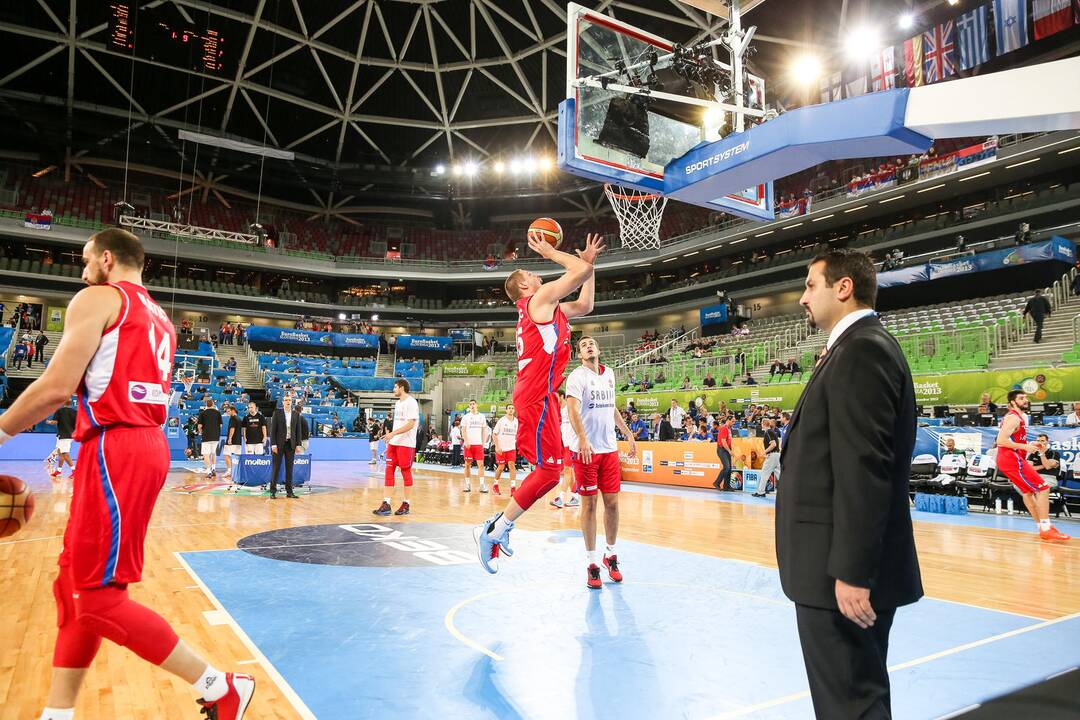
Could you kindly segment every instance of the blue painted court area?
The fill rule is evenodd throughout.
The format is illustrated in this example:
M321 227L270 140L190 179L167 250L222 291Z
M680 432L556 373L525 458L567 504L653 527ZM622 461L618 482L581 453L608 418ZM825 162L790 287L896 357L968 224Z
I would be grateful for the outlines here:
M514 532L515 558L503 561L499 575L491 577L460 553L473 553L469 528L462 525L387 522L384 534L327 526L296 529L288 535L263 534L247 540L255 553L282 553L305 561L283 561L239 550L184 553L184 560L308 707L321 720L394 716L405 718L812 718L792 607L782 595L774 569L632 542L619 543L626 582L593 592L584 587L583 551L577 532ZM1080 651L1080 616L1049 624L1030 618L932 599L899 612L892 634L893 706L897 718L934 718L1076 665ZM386 543L395 531L423 539L399 549ZM448 547L437 563L422 559L416 547Z

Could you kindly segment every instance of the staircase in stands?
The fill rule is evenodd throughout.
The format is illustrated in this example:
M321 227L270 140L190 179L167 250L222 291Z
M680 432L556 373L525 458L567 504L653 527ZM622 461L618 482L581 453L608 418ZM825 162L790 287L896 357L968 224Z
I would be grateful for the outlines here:
M58 345L63 331L45 331L45 335L49 338L49 342L44 349L44 353L45 363L38 362L34 362L31 368L24 361L22 369L15 369L13 363L9 363L7 370L7 374L9 378L24 378L33 380L40 376L43 372L45 368L45 364L50 360ZM31 334L36 338L38 334L36 331ZM16 333L21 336L22 333Z
M378 357L376 368L376 377L394 377L394 373L396 358L394 354L390 353L381 353Z
M216 351L218 363L223 364L231 357L236 357L237 363L236 378L241 387L247 390L264 388L263 378L258 368L254 352L246 345L218 345Z
M1033 326L1021 339L990 359L989 370L1024 367L1045 367L1062 362L1062 353L1072 349L1074 341L1073 321L1080 312L1080 298L1071 295L1066 302L1060 303L1049 318L1044 322L1042 340L1039 344L1033 342L1034 332Z

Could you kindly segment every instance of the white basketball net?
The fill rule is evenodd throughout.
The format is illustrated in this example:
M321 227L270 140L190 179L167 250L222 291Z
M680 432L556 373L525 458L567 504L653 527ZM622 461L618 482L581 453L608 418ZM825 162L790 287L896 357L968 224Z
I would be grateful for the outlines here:
M605 192L613 208L619 223L621 240L623 247L633 250L659 249L660 245L659 232L664 209L668 198L658 194L644 192L631 188L605 184Z

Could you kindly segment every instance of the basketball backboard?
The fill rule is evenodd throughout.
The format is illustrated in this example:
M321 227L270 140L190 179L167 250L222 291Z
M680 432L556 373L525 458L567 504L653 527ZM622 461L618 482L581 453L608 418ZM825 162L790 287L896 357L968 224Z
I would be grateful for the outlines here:
M765 80L747 73L740 98L733 82L730 64L714 59L717 48L685 47L622 21L572 3L568 6L567 67L567 100L560 108L559 163L563 170L596 180L650 192L663 192L665 167L701 144L716 141L744 125L747 118L759 117L764 113ZM714 199L708 204L717 210L755 219L773 219L772 183L765 178L761 183L740 193Z

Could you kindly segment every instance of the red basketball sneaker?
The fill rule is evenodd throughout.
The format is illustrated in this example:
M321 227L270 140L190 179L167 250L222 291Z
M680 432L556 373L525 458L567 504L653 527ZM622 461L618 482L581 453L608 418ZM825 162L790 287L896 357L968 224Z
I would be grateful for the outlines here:
M1071 537L1059 531L1054 527L1052 527L1048 530L1038 532L1041 539L1049 541L1067 541L1071 539Z
M587 587L591 589L602 589L602 584L599 567L594 564L590 564L587 569Z
M607 570L612 581L619 583L623 581L623 576L618 567L618 562L616 554L611 556L605 556L603 559L603 563Z
M255 687L255 681L253 677L246 675L226 673L226 680L229 688L224 696L214 701L196 700L201 707L200 714L206 714L206 720L242 720L254 693Z
M495 495L501 495L500 489L498 483L494 483L492 487L492 493Z

